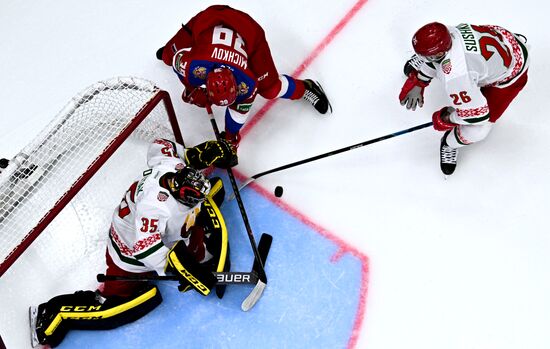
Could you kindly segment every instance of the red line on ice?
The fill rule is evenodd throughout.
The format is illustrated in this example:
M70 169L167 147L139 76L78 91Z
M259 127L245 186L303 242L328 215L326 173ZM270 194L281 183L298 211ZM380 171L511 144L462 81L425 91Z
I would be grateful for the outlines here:
M369 0L358 0L355 4L321 41L316 47L294 71L291 75L297 77L304 72L320 54L333 40L349 22ZM241 131L241 136L245 136L265 115L279 99L274 99L268 101L259 111L252 115Z
M358 308L351 335L348 344L348 348L355 348L361 331L361 326L364 319L368 286L369 274L369 262L368 257L327 230L314 222L296 209L280 200L274 198L272 194L255 183L251 183L251 187L261 194L264 198L272 202L294 216L305 224L313 228L326 238L335 242L340 248L330 260L335 263L344 253L349 253L360 259L362 266L361 285ZM315 48L295 70L291 75L297 77L303 73L333 40L368 1L369 0L358 0L350 10L346 14L321 41ZM256 112L248 121L241 133L243 137L259 122L274 105L278 99L269 100L258 112ZM236 171L236 175L242 180L246 177Z
M313 221L307 216L288 204L279 199L276 199L271 192L263 188L254 182L248 185L267 200L278 206L327 239L333 241L340 249L331 257L331 262L337 262L345 253L349 253L360 260L362 265L361 278L358 307L356 316L352 330L352 333L348 342L348 348L355 348L361 331L361 326L364 319L369 278L369 262L368 257L355 248L338 237L334 234ZM242 181L246 179L243 175L235 172L235 175Z

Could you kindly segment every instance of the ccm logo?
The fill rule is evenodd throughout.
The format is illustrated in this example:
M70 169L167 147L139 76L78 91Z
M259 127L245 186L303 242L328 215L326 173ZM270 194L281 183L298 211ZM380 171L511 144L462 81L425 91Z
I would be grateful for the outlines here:
M61 306L60 311L65 312L82 312L93 311L97 311L101 309L101 305L94 306L92 305L90 306Z
M243 283L250 283L250 275L246 274L217 274L217 281L220 282L224 282Z
M210 290L197 279L191 274L186 270L184 269L182 272L185 278L194 285L198 289L202 292L207 294L209 291Z

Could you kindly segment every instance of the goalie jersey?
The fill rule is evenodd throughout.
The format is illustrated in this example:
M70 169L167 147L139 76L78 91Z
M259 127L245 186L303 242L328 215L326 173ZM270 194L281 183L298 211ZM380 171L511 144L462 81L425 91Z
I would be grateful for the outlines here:
M133 183L125 194L119 206L115 209L109 234L109 240L107 244L108 252L117 266L124 270L137 273L150 271L154 271L163 276L166 263L166 255L171 247L179 240L183 240L188 244L182 236L194 224L201 207L200 203L191 208L179 202L163 187L159 183L160 177L168 172L174 172L186 166L182 159L185 151L181 145L162 139L157 139L148 147L147 162L149 169L145 170L139 180Z
M502 88L511 85L528 69L529 62L526 45L517 36L502 27L490 25L483 25L461 24L455 27L448 27L452 40L452 47L440 64L424 63L419 70L420 76L429 79L436 77L443 82L451 104L456 110L450 115L453 123L466 125L489 121L492 121L488 104L480 88L492 86Z

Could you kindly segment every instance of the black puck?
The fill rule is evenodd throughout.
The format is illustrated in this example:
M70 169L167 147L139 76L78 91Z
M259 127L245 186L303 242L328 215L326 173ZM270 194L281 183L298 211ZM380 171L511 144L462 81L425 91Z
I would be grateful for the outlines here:
M274 195L277 197L281 197L283 194L283 187L279 186L277 186L274 191Z

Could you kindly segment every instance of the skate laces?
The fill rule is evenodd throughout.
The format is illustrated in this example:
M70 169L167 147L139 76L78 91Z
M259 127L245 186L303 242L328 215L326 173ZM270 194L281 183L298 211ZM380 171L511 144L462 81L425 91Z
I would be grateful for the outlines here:
M309 102L314 106L315 106L320 99L318 95L313 91L308 89L306 89L304 94L303 99Z
M444 164L456 164L457 160L457 153L458 153L457 149L449 147L450 146L444 145L443 145L441 149L441 163Z

